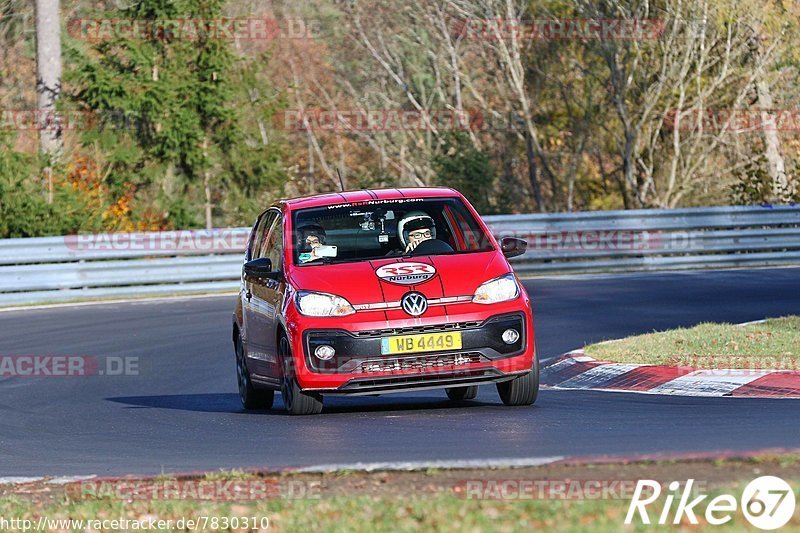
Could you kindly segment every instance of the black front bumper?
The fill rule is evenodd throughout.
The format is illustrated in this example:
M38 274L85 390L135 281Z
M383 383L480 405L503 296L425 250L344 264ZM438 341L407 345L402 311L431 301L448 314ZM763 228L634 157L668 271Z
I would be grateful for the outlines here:
M315 391L326 395L335 394L344 394L351 396L383 394L455 387L463 387L508 381L529 372L504 373L494 368L486 368L443 372L396 376L369 377L352 379L337 389L316 389Z
M482 322L465 322L426 326L355 332L340 330L307 330L303 336L305 362L309 370L317 373L369 375L373 373L412 370L428 371L438 368L449 368L483 362L489 362L520 355L525 351L528 335L524 313L515 313L492 317ZM399 355L381 355L381 341L383 337L457 331L462 336L462 349L456 350ZM323 361L313 355L316 348L322 345L333 346L337 355L329 361ZM519 340L509 345L502 341L501 336L506 329L516 329L520 334Z

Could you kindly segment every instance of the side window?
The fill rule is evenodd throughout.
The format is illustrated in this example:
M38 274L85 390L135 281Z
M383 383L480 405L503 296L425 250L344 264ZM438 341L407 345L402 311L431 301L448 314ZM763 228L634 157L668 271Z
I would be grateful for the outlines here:
M263 236L266 220L269 216L269 213L264 213L257 218L248 240L246 255L246 260L249 261L256 258L254 256L254 251L258 249L257 243L263 238Z
M264 257L261 252L269 235L269 232L278 214L273 211L269 211L264 214L258 228L252 247L251 259L256 259Z
M465 206L456 206L452 211L453 218L455 219L455 229L459 237L459 241L463 242L462 250L477 250L491 248L490 242L480 227L477 226L475 221L467 214Z
M270 245L265 256L270 258L273 266L273 270L281 270L283 266L282 264L284 247L283 238L283 220L282 216L278 216L268 239Z
M456 223L454 214L450 206L445 206L444 212L447 225L451 228L451 233L453 236L455 242L451 243L456 250L462 251L468 249L468 248L465 244L463 232L463 225Z
M275 214L271 228L266 232L266 236L263 240L257 256L259 258L271 258L273 267L276 271L282 267L281 256L283 249L283 230L282 226L283 220L280 215Z

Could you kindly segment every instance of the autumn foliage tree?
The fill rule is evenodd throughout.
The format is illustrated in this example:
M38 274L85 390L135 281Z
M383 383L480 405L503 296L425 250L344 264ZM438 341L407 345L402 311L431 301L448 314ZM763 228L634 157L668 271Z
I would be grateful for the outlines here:
M229 41L199 27L196 35L174 34L167 30L149 33L141 39L111 36L87 48L83 43L74 43L71 56L74 67L69 78L72 85L71 98L76 105L97 115L99 126L84 136L83 145L98 147L104 172L115 188L131 184L145 195L148 201L162 206L165 216L178 226L195 226L201 217L206 228L214 225L216 215L222 218L224 198L231 188L244 188L255 178L262 186L277 185L281 179L278 143L248 145L243 121L248 115L264 112L247 103L240 84L246 72L243 59L236 57ZM104 18L120 18L149 21L184 19L200 21L222 20L224 2L220 0L185 0L170 2L144 0L116 13L104 14Z

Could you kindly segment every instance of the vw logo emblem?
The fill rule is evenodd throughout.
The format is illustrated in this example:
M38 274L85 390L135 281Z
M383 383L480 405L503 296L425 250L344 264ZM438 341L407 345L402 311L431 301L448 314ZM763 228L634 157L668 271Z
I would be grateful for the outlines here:
M428 307L428 302L425 296L418 292L409 292L402 297L401 301L401 305L404 311L409 315L417 317L425 313Z

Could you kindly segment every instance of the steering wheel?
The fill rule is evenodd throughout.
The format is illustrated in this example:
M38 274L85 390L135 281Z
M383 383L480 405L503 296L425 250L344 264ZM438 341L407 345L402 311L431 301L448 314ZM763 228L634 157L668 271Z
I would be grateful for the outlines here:
M429 239L421 242L411 253L411 255L428 255L433 254L453 252L453 248L447 243L441 240L435 239Z

